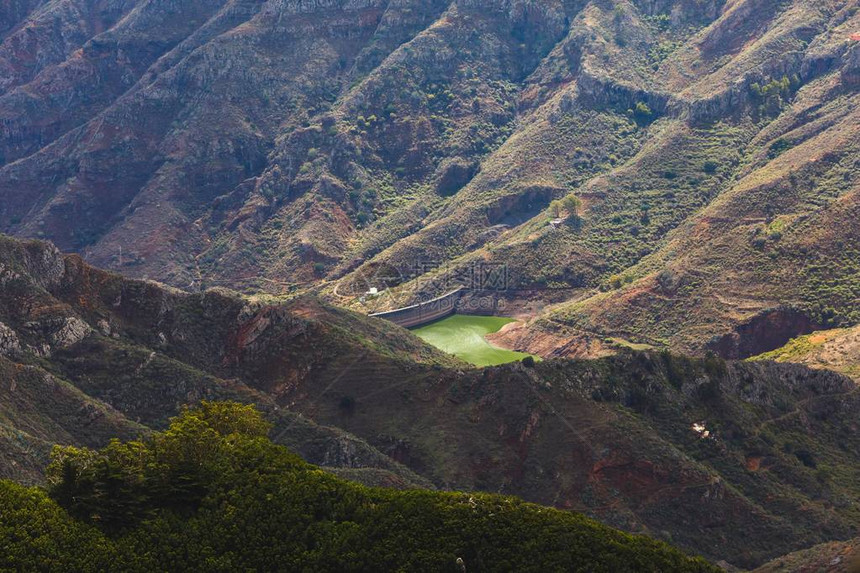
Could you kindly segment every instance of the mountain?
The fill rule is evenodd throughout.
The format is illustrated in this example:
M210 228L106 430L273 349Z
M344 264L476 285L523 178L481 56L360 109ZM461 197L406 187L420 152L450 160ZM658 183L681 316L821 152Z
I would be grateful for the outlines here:
M857 189L860 64L860 16L857 0L620 0L466 0L326 2L215 0L190 4L145 0L104 4L87 0L33 0L0 7L0 232L48 239L98 265L192 290L215 286L278 293L317 287L329 302L369 310L354 294L388 285L404 304L464 282L481 293L485 269L506 269L500 300L540 316L514 339L517 345L546 355L601 355L610 339L695 353L709 349L731 358L745 358L780 347L793 337L831 327L857 323ZM552 201L573 194L581 200L581 211L551 225L546 211Z
M0 477L42 488L53 444L111 451L111 439L153 441L185 407L207 401L255 404L272 426L271 439L327 472L367 485L505 494L586 515L623 531L647 535L729 567L800 567L852 549L860 516L858 409L860 294L860 0L199 0L12 0L0 3L0 419ZM428 346L404 329L368 316L456 291L463 312L520 317L491 338L496 344L544 358L480 370ZM83 538L103 546L101 534L36 489L3 485L8 503L33 502ZM359 489L293 461L308 488L331 487L375 504L406 500ZM445 495L421 494L422 503L445 505Z
M747 568L819 543L856 536L860 434L856 430L860 404L856 382L837 373L770 361L727 363L714 356L694 360L669 353L623 351L596 361L551 360L533 365L519 364L480 370L437 352L398 326L330 306L312 297L245 296L221 289L192 293L95 269L75 255L61 255L52 244L0 239L0 316L3 338L0 414L7 438L0 442L0 456L15 461L3 476L40 484L51 444L100 447L111 437L128 439L160 429L187 404L217 399L256 404L273 424L272 439L340 476L370 484L500 493L585 514L624 531L650 535L709 559Z
M631 353L593 362L546 362L532 369L515 366L456 375L452 373L414 378L408 392L397 384L345 376L327 399L293 406L325 424L336 425L367 439L442 487L513 493L534 501L581 511L613 526L657 536L709 558L747 567L819 540L852 537L857 515L856 496L858 445L855 435L858 388L853 381L828 372L814 373L803 367L692 361L678 357ZM344 394L356 405L346 413L339 406Z
M278 407L274 398L239 381L238 372L276 367L286 383L297 383L330 361L383 354L398 365L419 363L450 364L451 360L381 322L372 321L304 299L276 306L219 290L193 296L155 283L131 280L84 265L78 256L64 256L52 245L36 242L20 242L0 237L0 396L2 477L29 482L41 482L49 448L56 443L99 447L113 438L128 439L162 426L186 404L206 399L227 399L255 403L269 414L283 442L310 460L369 483L433 486L363 441L336 428L329 428Z
M48 497L43 490L0 482L0 546L4 547L0 562L3 569L78 570L266 570L365 571L371 569L414 571L447 571L552 570L718 572L702 559L693 559L661 543L627 535L574 514L531 505L506 496L370 489L329 476L266 438L268 426L252 408L229 404L204 403L200 409L184 411L166 430L143 441L112 444L100 452L68 448L56 451Z

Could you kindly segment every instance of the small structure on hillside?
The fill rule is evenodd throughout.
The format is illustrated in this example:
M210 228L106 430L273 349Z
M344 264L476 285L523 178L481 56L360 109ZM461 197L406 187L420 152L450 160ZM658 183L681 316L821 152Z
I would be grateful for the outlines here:
M860 42L860 32L859 32L851 35L850 38L851 40Z

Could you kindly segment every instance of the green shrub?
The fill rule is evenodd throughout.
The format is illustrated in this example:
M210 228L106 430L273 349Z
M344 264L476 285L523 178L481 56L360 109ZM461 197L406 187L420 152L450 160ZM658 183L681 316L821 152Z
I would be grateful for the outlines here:
M628 112L638 124L643 125L651 122L654 118L654 114L650 107L645 102L638 102L634 108Z

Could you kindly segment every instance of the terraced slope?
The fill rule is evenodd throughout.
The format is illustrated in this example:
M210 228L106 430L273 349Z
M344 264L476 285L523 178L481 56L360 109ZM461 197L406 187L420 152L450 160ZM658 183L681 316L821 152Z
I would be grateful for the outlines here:
M319 286L338 304L369 310L351 295L373 286L400 286L391 305L442 292L452 282L469 282L487 264L508 269L504 301L536 310L560 302L520 340L550 354L572 354L608 337L692 351L712 348L727 356L745 357L778 347L795 335L834 325L853 325L857 322L856 232L858 87L860 83L860 18L857 0L550 1L502 0L320 2L217 0L194 4L136 0L105 5L87 0L12 3L0 13L0 119L0 231L48 238L100 265L194 290L212 285L276 292ZM583 201L580 216L552 226L546 211L551 201L573 193ZM773 320L781 325L774 339L752 347L745 333Z

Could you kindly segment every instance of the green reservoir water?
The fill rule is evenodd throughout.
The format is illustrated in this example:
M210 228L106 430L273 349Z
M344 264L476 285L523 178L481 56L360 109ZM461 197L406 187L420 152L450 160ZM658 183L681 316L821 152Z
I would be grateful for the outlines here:
M482 367L499 365L519 361L525 358L528 354L502 349L494 346L485 339L485 335L497 332L505 325L515 321L509 318L465 315L453 315L453 316L420 328L413 330L415 334L429 344L472 364Z

